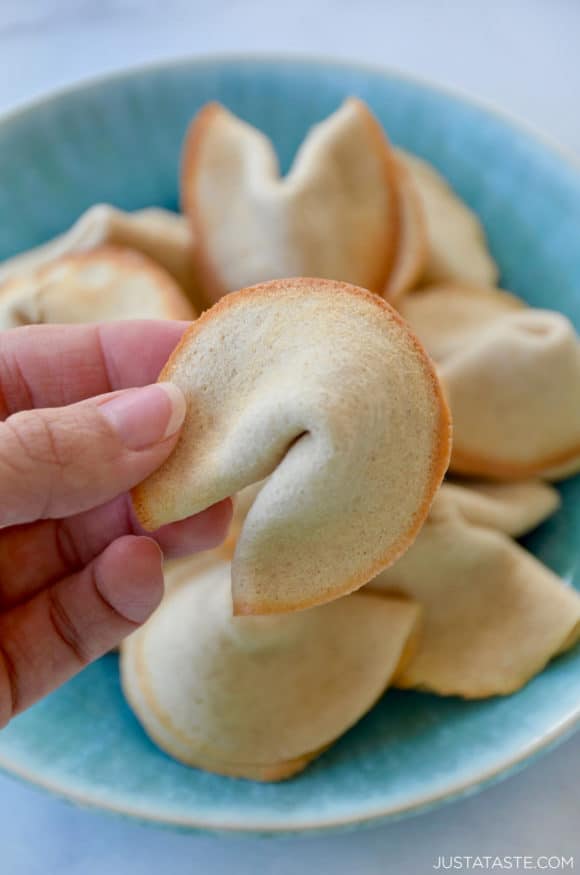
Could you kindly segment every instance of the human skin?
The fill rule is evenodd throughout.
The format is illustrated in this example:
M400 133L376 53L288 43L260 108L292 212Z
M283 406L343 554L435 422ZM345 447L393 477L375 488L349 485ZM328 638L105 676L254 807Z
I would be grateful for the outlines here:
M30 326L0 333L0 726L116 645L150 616L163 595L162 560L214 547L224 538L232 515L229 499L185 520L145 534L134 517L128 491L157 468L174 449L185 412L184 398L176 387L153 383L188 323L143 321L80 326Z

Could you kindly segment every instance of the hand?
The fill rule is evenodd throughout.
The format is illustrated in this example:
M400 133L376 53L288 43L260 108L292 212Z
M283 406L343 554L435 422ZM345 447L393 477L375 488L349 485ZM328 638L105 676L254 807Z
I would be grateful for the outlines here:
M162 555L173 557L215 546L224 537L231 518L231 503L228 499L198 515L145 536L134 517L127 491L158 467L174 448L185 411L184 397L176 387L160 384L135 388L153 382L186 326L179 322L123 322L97 326L34 326L0 333L0 726L108 650L147 619L158 604L163 592Z

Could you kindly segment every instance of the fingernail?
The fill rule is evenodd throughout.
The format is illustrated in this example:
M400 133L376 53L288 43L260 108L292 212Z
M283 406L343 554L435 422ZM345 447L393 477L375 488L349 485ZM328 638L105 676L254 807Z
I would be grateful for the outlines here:
M101 405L100 411L126 447L132 450L144 449L169 437L177 432L184 420L186 409L185 399L180 389L172 383L163 382L127 391Z

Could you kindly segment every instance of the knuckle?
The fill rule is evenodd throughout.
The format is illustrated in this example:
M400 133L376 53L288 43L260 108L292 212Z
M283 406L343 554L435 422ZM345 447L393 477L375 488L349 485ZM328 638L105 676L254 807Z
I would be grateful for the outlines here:
M51 506L55 484L61 480L66 463L66 454L57 435L54 423L37 411L30 411L9 417L1 426L0 453L0 475L5 491L15 493L15 498L26 499L27 506L31 508L31 516L43 516Z
M79 666L83 666L89 663L93 657L80 629L68 610L62 598L58 587L53 587L48 592L48 615L55 634L60 642L65 646Z
M60 519L55 521L54 526L54 531L55 547L63 568L68 569L73 569L78 568L83 564L80 551L75 539L71 531L68 519Z
M36 466L40 464L52 468L60 468L64 467L66 460L62 445L62 438L55 420L48 417L40 411L32 410L21 414L17 414L9 418L5 424L11 431L21 448L26 458Z
M63 408L23 411L10 416L0 424L0 492L8 498L0 508L0 525L28 522L34 519L68 516L74 512L80 512L95 504L107 500L116 487L121 493L123 486L125 454L107 428L107 423L96 411L94 405L83 402Z
M20 408L29 408L33 406L33 392L19 363L14 342L15 336L13 332L4 332L0 338L0 419L5 419L13 411ZM19 338L22 338L22 333L18 333Z

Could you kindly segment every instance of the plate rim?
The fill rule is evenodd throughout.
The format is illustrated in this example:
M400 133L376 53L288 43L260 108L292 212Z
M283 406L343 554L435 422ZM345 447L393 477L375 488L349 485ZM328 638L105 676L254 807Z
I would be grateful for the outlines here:
M224 51L191 54L185 53L166 58L149 60L97 74L82 76L74 82L48 89L28 99L22 100L0 112L0 132L4 125L13 122L45 105L84 90L88 90L141 75L174 68L200 67L228 63L271 65L290 63L302 66L332 67L339 69L377 74L393 80L413 84L436 95L442 95L456 102L494 116L503 124L547 150L564 162L571 171L580 175L580 156L570 147L566 146L537 126L513 112L501 108L492 100L473 95L459 87L432 81L425 76L408 72L396 66L350 59L331 54L287 51L273 52L249 51L232 52Z
M507 756L500 762L447 786L443 789L415 798L413 802L400 805L377 806L355 815L338 816L334 815L313 820L288 824L282 820L262 822L256 820L243 822L188 816L172 816L112 802L95 793L76 791L54 780L47 779L14 764L0 754L0 771L71 803L113 816L121 816L146 825L180 831L192 831L218 835L266 837L280 837L298 835L312 836L372 827L419 815L475 794L518 773L537 759L548 753L573 736L580 727L580 702L573 713L559 721L551 730L534 739L514 756Z

